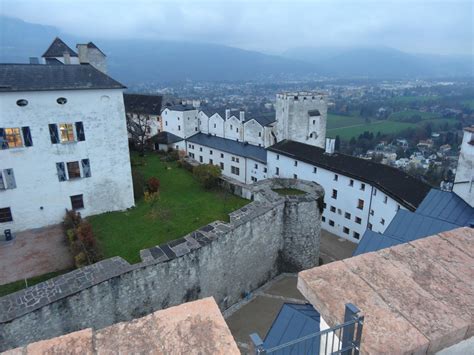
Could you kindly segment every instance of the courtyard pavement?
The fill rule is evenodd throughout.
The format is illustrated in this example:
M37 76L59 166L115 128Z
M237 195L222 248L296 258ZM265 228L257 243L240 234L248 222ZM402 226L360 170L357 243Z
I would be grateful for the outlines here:
M278 276L251 294L249 298L240 302L224 312L224 316L234 338L243 354L248 354L249 335L256 332L263 339L277 315L283 303L306 303L307 301L296 288L297 280L297 274L283 274ZM320 255L324 264L350 257L355 249L356 244L336 236L322 229L321 240Z
M16 233L13 241L9 242L0 239L0 285L23 279L41 275L47 273L67 269L73 267L73 261L68 248L61 225L53 226Z

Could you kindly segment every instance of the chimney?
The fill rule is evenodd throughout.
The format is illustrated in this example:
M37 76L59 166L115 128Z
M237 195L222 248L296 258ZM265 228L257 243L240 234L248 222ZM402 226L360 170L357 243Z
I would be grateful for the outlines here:
M230 109L226 109L225 112L225 118L226 120L230 118L230 114L231 110Z
M80 64L88 64L89 62L88 51L87 44L77 44L76 48L78 49L78 53L79 61Z
M64 60L64 64L71 64L71 58L69 53L68 52L64 52L63 55Z
M244 122L245 120L245 111L241 110L239 116L240 121Z
M79 64L89 64L98 70L106 74L107 74L107 64L105 55L96 45L91 42L85 44L77 44L76 46L78 53Z
M335 139L327 138L326 137L325 153L328 154L333 154L335 150Z
M29 57L29 63L32 64L39 64L39 58L37 57Z

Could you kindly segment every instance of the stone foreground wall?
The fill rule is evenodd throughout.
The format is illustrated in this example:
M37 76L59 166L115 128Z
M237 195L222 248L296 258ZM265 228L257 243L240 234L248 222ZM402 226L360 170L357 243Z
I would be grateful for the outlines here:
M100 329L118 322L130 320L164 308L200 298L213 296L221 309L226 309L250 292L282 272L295 271L309 268L318 265L321 215L324 191L318 184L302 181L278 179L262 181L250 186L227 183L235 192L253 199L252 203L230 214L230 223L216 221L172 242L141 251L142 262L131 265L118 256L58 277L0 299L0 351L86 328ZM306 191L305 195L281 196L271 190L275 187L295 188Z

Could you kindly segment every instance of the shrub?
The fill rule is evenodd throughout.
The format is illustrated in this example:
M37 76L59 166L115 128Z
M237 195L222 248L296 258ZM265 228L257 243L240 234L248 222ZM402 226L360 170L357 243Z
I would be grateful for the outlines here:
M216 187L218 184L219 179L221 175L221 171L220 168L211 164L205 164L199 165L194 167L193 172L194 175L204 188L209 189Z
M80 213L73 210L67 210L64 218L63 223L65 230L73 229L77 227L82 220Z
M167 161L175 161L179 160L180 156L180 154L178 150L177 150L171 149L173 150L169 150L167 156Z
M132 169L132 173L133 189L135 201L139 200L142 197L145 190L145 179L142 173L136 169Z
M148 192L152 193L156 193L159 191L160 187L160 180L155 177L150 177L147 182L147 186Z

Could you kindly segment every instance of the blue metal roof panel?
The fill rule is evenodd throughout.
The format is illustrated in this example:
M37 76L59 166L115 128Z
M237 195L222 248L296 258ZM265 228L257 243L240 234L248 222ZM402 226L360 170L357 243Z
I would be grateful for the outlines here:
M452 192L443 191L436 189L431 189L417 209L416 212L420 214L438 219L461 226L468 226L474 218L474 209L456 194Z
M233 154L238 156L242 156L248 158L264 163L266 163L267 159L267 152L265 148L245 143L223 138L202 133L199 133L187 139L188 142L199 144Z
M354 256L386 248L396 245L404 243L404 241L392 236L388 236L369 230L367 230L364 234L361 240L353 254Z
M264 341L264 347L267 349L278 346L311 334L314 334L320 331L320 315L311 304L296 304L284 303L267 334ZM284 350L292 353L290 354L311 354L319 352L319 338L315 337L302 342L292 347Z
M399 239L405 242L417 239L423 237L458 228L458 225L441 220L405 210L399 210L383 234L386 236L391 236Z

